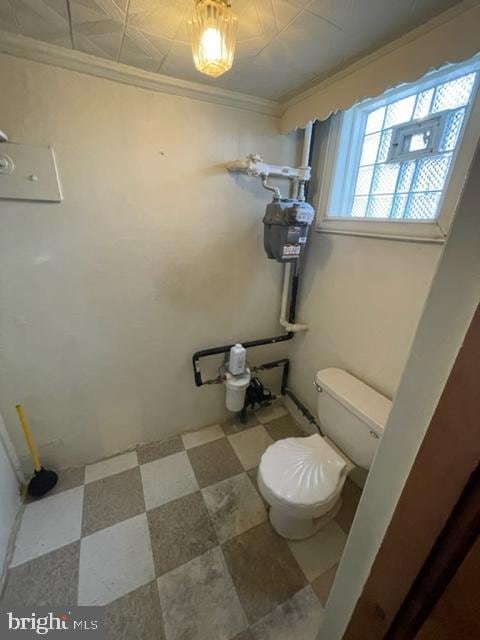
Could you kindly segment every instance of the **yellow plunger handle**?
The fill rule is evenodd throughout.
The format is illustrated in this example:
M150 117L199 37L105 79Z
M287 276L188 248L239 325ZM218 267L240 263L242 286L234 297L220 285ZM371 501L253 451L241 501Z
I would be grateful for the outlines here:
M38 453L33 437L31 429L25 414L22 405L16 405L16 410L23 429L24 434L29 448L36 472L42 469Z

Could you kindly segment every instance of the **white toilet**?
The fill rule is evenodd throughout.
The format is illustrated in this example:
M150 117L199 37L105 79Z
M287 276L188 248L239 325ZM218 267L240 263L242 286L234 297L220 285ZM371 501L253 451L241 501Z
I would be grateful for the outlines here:
M309 537L334 518L341 505L341 492L349 469L348 457L354 464L365 469L369 469L391 408L391 401L345 371L334 368L318 371L315 378L315 385L318 391L317 409L322 431L348 458L342 457L325 438L317 434L306 437L283 439L271 445L262 456L258 473L258 482L261 493L270 506L270 521L275 530L285 538L297 540Z

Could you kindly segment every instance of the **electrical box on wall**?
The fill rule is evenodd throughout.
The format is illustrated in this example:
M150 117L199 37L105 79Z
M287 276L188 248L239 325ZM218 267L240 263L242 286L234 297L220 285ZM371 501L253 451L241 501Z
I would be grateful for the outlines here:
M53 149L49 147L36 146L3 142L0 145L0 199L13 199L58 202L62 202L62 194Z

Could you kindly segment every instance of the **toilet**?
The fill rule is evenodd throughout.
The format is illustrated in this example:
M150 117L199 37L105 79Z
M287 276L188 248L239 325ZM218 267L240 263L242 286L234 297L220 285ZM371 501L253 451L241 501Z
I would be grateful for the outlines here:
M258 473L258 485L263 496L270 506L269 515L271 524L278 534L288 539L297 540L310 537L334 518L341 506L341 493L349 470L353 464L366 470L370 468L379 440L382 435L392 404L390 400L347 372L337 368L328 368L318 372L315 377L315 386L318 392L317 403L318 416L322 430L326 437L316 434L304 437L282 439L271 445L262 456Z

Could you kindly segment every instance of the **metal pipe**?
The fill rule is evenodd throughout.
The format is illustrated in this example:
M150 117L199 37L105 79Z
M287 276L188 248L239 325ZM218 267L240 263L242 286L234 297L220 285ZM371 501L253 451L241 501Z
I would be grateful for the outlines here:
M313 126L313 122L311 120L306 126L304 132L304 136L302 149L301 162L301 168L309 167L310 154L312 139ZM305 201L305 189L306 181L301 179L298 183L297 192L297 198L301 201Z
M197 352L193 354L192 359L196 387L206 384L206 382L202 381L200 363L200 359L209 356L218 355L229 352L233 344L232 344L206 349ZM260 339L241 343L246 349L271 344L287 341L293 338L294 332L289 332L279 336L275 336L270 338ZM208 383L213 384L210 380Z
M295 323L296 317L296 307L298 290L299 284L298 261L297 260L293 274L291 286L291 291L290 295L292 304L291 305L288 319L289 323ZM305 325L295 325L298 326L307 326Z
M286 321L287 306L289 290L291 273L291 262L286 262L284 266L283 284L281 304L280 315L280 323L282 326L282 321Z
M293 277L291 277L291 263L285 263L284 277L280 317L280 323L288 333L278 336L250 341L242 344L246 349L291 340L296 332L308 330L308 325L295 323L297 294L299 281L297 265ZM219 383L223 380L219 377L206 381L202 381L200 362L201 358L229 352L233 344L198 351L192 355L192 361L196 386ZM309 122L305 129L302 153L302 167L308 167L312 135L313 123ZM228 165L229 171L246 171L249 162L260 161L253 156L248 156L247 159L233 162ZM262 174L262 184L264 188L275 193L275 197L281 198L280 188L268 184L266 175ZM290 281L292 282L291 289L288 322L286 318ZM282 388L286 387L286 377L284 371L284 379L282 383ZM288 376L288 364L287 369Z
M237 160L227 163L226 167L229 172L236 172L247 173L250 167L249 157Z
M303 168L309 166L310 150L311 146L313 126L313 122L311 120L306 126L304 130L304 135L302 151L301 162L301 167Z
M284 394L291 399L302 414L306 418L309 423L314 425L317 429L321 436L325 436L324 435L319 424L315 418L308 409L296 396L290 389L286 388L284 390Z
M299 274L295 265L295 271L292 278L291 273L291 263L285 263L284 280L280 318L279 322L283 328L290 332L296 333L308 330L308 325L295 322L296 316L296 306L299 278ZM288 320L286 316L288 293L290 289L290 306Z
M267 176L262 174L261 178L262 184L264 188L265 189L274 193L276 198L280 200L281 198L281 193L279 188L275 186L269 185L267 182Z

